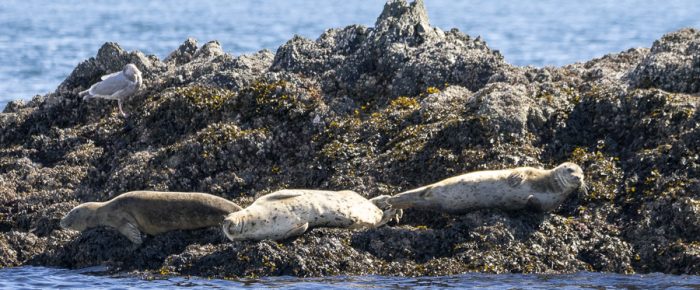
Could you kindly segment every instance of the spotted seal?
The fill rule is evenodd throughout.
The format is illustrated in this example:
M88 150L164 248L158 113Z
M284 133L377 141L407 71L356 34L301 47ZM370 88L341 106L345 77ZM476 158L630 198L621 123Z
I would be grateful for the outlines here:
M372 202L353 191L331 191L300 189L288 189L274 192L260 197L245 209L228 215L223 222L223 232L231 240L261 240L265 239L280 240L301 235L309 229L317 227L362 228L372 228L382 226L394 216L393 210L383 211Z
M413 208L435 210L451 213L463 213L472 209L485 208L496 208L511 210L529 209L539 211L551 211L555 209L567 198L569 194L577 189L587 190L582 169L574 163L566 162L550 170L525 167L510 169L472 172L446 179L439 182L390 196L377 197L377 201L386 204L395 209Z

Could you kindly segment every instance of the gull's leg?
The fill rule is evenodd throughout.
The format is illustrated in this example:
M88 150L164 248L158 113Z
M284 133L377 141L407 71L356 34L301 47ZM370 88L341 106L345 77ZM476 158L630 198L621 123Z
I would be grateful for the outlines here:
M122 103L121 99L118 99L118 105L120 113L120 114L125 118L129 116L124 112L122 107Z

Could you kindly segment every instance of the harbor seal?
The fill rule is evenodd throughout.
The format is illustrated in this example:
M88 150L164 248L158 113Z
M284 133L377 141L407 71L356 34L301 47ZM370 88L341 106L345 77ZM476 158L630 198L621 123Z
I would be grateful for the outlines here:
M128 115L122 109L123 100L136 93L140 88L142 84L142 72L133 64L128 64L124 66L122 71L115 72L101 77L101 81L92 85L89 89L79 93L79 96L82 96L84 101L90 98L100 98L117 100L120 114L125 117Z
M120 195L106 202L89 202L81 204L72 209L59 223L62 228L82 231L88 228L100 226L109 226L115 228L132 242L138 245L142 243L141 233L155 235L174 230L187 230L220 225L226 215L241 210L241 207L226 199L205 193L140 191L132 191Z
M508 210L528 209L545 212L554 210L567 198L570 193L577 189L587 190L582 169L574 163L566 162L550 170L539 169L530 167L523 167L511 169L473 172L449 178L436 183L390 196L378 197L376 202L386 203L395 209L416 208L420 209L437 210L456 214L463 213L472 209L485 208L498 208Z
M383 211L370 201L353 191L330 191L299 189L289 189L274 192L263 196L254 201L250 206L240 211L228 215L223 222L223 232L231 240L261 240L265 239L280 240L301 235L309 229L317 227L338 227L354 229L359 228L372 228L381 226L387 223L394 215L393 210Z

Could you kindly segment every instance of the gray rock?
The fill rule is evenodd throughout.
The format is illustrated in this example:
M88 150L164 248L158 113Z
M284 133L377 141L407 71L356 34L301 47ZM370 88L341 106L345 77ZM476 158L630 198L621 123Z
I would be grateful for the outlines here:
M661 39L654 42L650 52L638 66L631 73L630 77L632 81L632 85L637 88L659 88L670 92L687 93L696 93L700 92L700 32L692 28L688 28L664 35Z
M196 39L192 38L188 38L178 49L170 53L164 60L165 63L173 63L176 65L181 65L185 63L189 62L193 59L194 55L197 50L197 43Z
M333 29L326 32L316 42L299 37L294 38L278 49L272 69L276 71L283 70L301 73L308 76L321 76L324 81L324 92L337 96L348 95L354 99L370 95L386 95L394 97L402 95L415 95L429 87L444 87L446 83L463 86L471 90L476 90L484 86L492 75L507 66L498 52L491 51L479 38L473 39L454 29L446 33L429 25L426 12L422 0L409 4L402 0L388 2L373 29L360 26L350 26L344 29ZM386 102L380 98L377 102Z
M457 117L463 113L467 106L468 99L474 94L467 89L460 86L450 86L441 91L436 93L430 94L421 101L420 106L420 110L423 117L426 122L431 122L443 119L448 119Z
M3 111L3 113L14 113L18 111L26 106L25 102L22 100L16 100L8 102Z
M481 90L474 94L470 101L470 106L474 107L475 113L489 120L490 125L497 131L517 134L519 135L525 132L527 128L528 117L534 104L530 98L531 92L529 92L526 86L522 85L511 86L503 83L494 83Z

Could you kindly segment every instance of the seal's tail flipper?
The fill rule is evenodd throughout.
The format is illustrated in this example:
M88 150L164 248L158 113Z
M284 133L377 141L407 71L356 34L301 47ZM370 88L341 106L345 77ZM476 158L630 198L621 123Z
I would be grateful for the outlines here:
M369 201L371 202L380 209L383 210L391 209L391 205L387 202L387 200L392 197L388 195L381 195L370 199Z
M401 209L388 209L383 211L383 215L381 220L373 227L380 227L387 224L389 222L393 220L395 220L398 224L403 215L403 210Z
M397 209L401 209L410 208L422 203L423 202L431 199L433 194L432 195L431 187L428 186L415 189L397 194L386 199L386 201L392 208Z
M383 211L382 220L374 227L379 227L384 225L394 219L398 224L403 215L403 209L394 209L391 204L388 203L388 199L392 197L388 195L380 195L369 200Z

